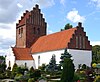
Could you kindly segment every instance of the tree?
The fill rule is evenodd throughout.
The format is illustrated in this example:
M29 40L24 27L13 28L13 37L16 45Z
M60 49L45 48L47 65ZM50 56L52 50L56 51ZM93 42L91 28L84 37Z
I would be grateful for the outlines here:
M56 60L55 55L52 55L52 57L49 63L46 68L46 70L50 72L54 72L56 67Z
M0 56L0 60L5 60L5 57L4 56Z
M4 73L6 69L5 58L6 57L0 56L0 73Z
M100 63L100 45L94 45L96 46L92 46L92 63Z
M83 64L82 67L82 69L86 69L87 68L86 64Z
M61 59L60 64L62 67L64 60L64 58L71 58L72 57L71 54L68 53L66 48L63 54L62 52L60 59Z
M71 56L67 51L67 49L65 49L65 51L63 55L62 57L61 55L61 60L63 58L62 64L63 68L61 78L61 82L73 82L74 74L75 69L74 68L73 59L72 61Z
M33 66L32 66L29 71L31 72L29 73L34 72L34 70Z
M14 78L17 73L17 69L18 67L16 63L15 62L12 69L11 78Z
M45 71L46 65L47 64L41 64L43 65L39 66L39 68L43 73Z
M74 72L75 71L74 67L73 60L72 60L69 58L65 58L64 60L62 73L61 80L61 82L73 82Z
M73 27L70 23L67 23L64 28L65 29L61 29L61 31L69 29Z

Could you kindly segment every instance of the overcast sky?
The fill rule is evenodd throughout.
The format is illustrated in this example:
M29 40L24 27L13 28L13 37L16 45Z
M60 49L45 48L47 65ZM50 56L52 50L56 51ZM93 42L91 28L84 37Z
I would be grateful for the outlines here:
M88 37L91 42L92 45L100 44L100 25L100 0L0 0L0 55L7 55L9 47L15 45L16 28L16 24L20 18L21 16L25 11L26 10L32 10L32 9L36 3L38 3L43 14L46 19L46 21L48 25L48 30L47 28L48 34L60 31L61 27L62 29L66 23L70 23L74 26L77 26L77 22L79 22L79 21L83 23L84 30L86 31Z

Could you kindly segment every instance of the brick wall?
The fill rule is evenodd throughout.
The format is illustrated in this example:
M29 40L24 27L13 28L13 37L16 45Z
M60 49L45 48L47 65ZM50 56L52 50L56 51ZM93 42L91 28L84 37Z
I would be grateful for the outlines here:
M84 28L80 26L77 26L77 30L75 31L75 35L74 33L69 43L68 48L73 49L87 50L92 50L92 46L90 44L90 40L89 42L87 35L86 37L86 32L84 32ZM76 41L76 39L77 39L77 40Z
M24 19L25 24L23 25L25 26L18 26L22 24L17 24L18 25L16 29L16 47L31 47L32 45L32 43L33 45L35 41L41 36L46 35L46 29L47 25L44 18L43 19L43 14L41 14L41 10L39 8L37 4L34 8L33 6L33 10L29 12L29 16L26 18L25 18L25 13L24 16L24 17L23 17L20 18L22 19L18 22L21 23L22 20L23 22L23 18L24 18L26 19ZM19 29L20 29L23 28L23 34L20 35L22 35L20 38ZM26 12L28 12L27 10Z

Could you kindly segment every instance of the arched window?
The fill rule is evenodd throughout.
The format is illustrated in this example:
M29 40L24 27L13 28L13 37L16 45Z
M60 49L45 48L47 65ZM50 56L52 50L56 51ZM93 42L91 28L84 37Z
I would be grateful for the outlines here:
M23 28L21 28L21 33L23 33Z
M25 67L27 67L27 63L25 61Z
M40 65L40 54L38 57L38 68Z
M20 28L19 30L19 35L20 33Z
M9 60L9 67L11 67L11 62Z

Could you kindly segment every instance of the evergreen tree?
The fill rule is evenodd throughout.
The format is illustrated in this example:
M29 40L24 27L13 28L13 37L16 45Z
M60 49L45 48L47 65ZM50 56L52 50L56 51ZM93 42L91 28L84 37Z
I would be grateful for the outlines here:
M0 63L1 61L0 66L0 73L4 73L6 69L5 58L6 57L0 56Z
M61 60L62 58L61 64L63 67L61 78L61 82L73 82L74 74L75 69L74 68L73 60L71 60L71 56L67 51L67 50L66 48L64 54L61 55Z
M55 55L52 55L52 57L49 63L46 68L48 70L46 71L54 72L56 67L56 60Z
M100 45L94 45L96 46L92 46L92 63L100 63Z
M62 67L64 60L64 58L71 58L72 57L71 54L70 55L67 51L67 47L64 52L63 54L62 52L60 59L61 59L60 64Z
M17 73L17 71L16 71L18 67L18 66L15 62L12 69L11 77L14 78Z

